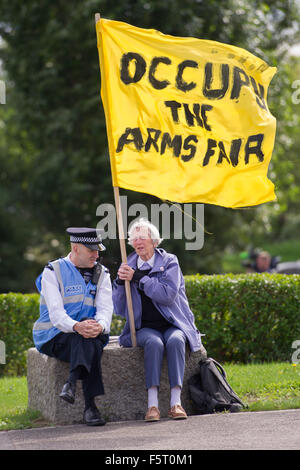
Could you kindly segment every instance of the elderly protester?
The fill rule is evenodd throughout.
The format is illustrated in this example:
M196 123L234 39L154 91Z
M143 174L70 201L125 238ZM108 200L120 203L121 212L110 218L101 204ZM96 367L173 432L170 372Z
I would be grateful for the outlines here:
M113 285L113 300L115 313L126 318L126 323L119 340L121 346L132 347L124 280L130 281L136 332L137 346L144 348L144 363L146 386L148 393L148 407L145 417L145 421L157 421L161 418L158 404L158 392L164 351L166 350L170 388L170 408L167 416L173 419L186 419L187 415L181 404L181 394L185 365L185 351L187 343L193 353L201 348L201 335L194 324L194 316L189 307L185 291L184 279L176 256L158 247L162 240L156 227L145 219L141 219L132 224L129 230L129 243L136 251L128 256L127 264L122 263L118 271L118 276Z

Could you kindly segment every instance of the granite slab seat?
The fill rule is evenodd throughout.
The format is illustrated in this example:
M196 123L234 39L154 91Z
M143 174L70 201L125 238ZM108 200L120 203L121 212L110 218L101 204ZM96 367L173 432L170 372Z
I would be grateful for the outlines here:
M119 346L117 337L111 337L109 344L105 347L102 358L102 369L105 395L96 398L96 403L103 417L108 421L140 420L144 418L147 406L147 395L144 376L144 360L143 349L138 347L132 348L124 348ZM84 402L80 380L77 384L76 399L73 405L67 403L59 398L59 394L69 375L69 364L40 353L34 348L29 348L27 357L28 408L39 410L45 419L52 423L64 424L82 423ZM187 381L190 376L196 373L199 360L206 357L206 349L202 346L201 350L191 353L187 347L186 354L186 364L182 394L182 404L188 415L197 414L189 395ZM162 418L167 417L170 396L166 358L164 357L159 394L159 405Z

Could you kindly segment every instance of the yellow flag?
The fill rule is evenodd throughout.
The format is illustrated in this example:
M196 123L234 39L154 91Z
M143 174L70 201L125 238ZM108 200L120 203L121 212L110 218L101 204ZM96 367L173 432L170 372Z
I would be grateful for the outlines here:
M199 202L235 208L256 205L275 199L274 184L266 177L274 145L276 121L267 107L267 90L276 68L268 66L264 61L243 49L214 41L165 35L155 30L146 30L121 22L103 19L96 24L101 74L101 93L105 111L113 184L122 188L145 193L175 202Z

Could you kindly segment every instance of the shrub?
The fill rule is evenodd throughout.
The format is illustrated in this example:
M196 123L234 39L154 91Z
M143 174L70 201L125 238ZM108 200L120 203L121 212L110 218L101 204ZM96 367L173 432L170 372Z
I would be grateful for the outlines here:
M241 362L245 363L252 362L289 361L292 353L291 346L293 341L300 339L300 275L262 274L247 274L235 275L229 274L224 275L203 276L199 275L185 277L186 289L191 308L195 316L196 324L200 331L206 335L202 339L208 354L221 361Z
M6 356L6 364L0 364L0 375L20 375L24 373L26 369L26 351L33 345L32 336L32 326L34 322L38 317L39 305L39 295L33 294L7 293L9 294L0 294L0 339L5 342Z

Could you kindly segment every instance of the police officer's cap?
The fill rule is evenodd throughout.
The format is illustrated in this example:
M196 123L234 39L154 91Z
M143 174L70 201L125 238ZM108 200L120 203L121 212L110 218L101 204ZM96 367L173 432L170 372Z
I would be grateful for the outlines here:
M106 250L105 246L102 243L102 239L100 235L95 228L77 227L70 227L65 230L70 236L70 242L83 244L85 246L93 250L97 250L102 251Z

